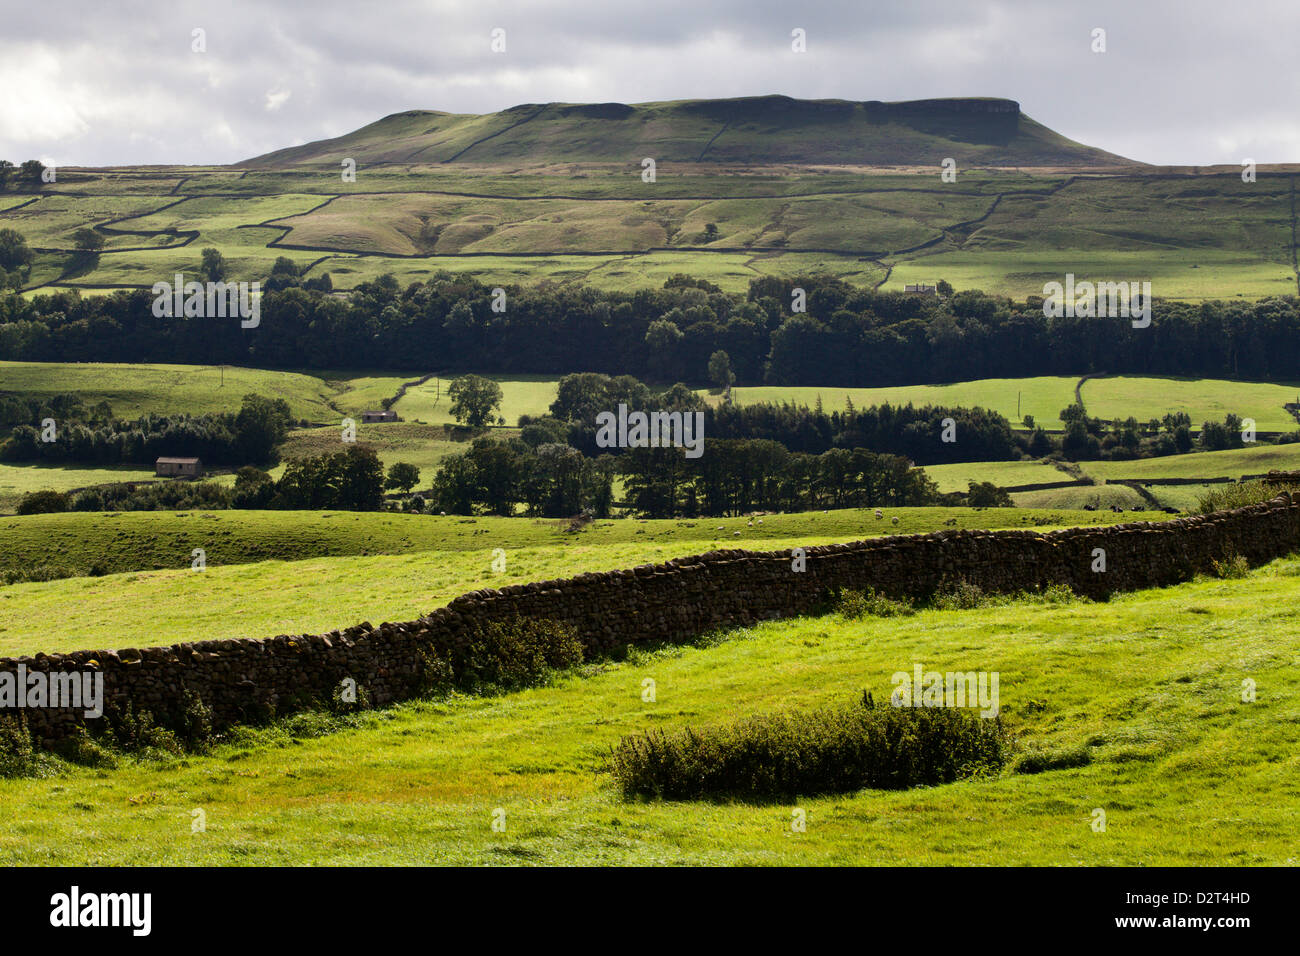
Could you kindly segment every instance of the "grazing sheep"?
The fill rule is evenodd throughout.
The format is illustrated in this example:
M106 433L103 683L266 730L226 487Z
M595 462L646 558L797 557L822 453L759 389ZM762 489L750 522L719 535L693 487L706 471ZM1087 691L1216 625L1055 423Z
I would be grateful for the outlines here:
M883 512L877 508L874 513L877 520L883 519Z
M899 518L894 516L891 520L893 525L898 525L899 523Z

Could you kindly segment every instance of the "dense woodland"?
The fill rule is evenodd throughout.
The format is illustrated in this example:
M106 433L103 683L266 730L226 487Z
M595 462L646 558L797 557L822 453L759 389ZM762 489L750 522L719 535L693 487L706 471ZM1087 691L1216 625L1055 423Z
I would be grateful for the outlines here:
M1196 304L1156 300L1150 328L1133 329L1129 319L1047 318L1035 297L1024 303L971 290L938 297L863 290L829 277L753 279L746 295L726 294L706 281L677 276L660 289L628 292L550 285L505 288L504 301L474 279L444 272L403 289L388 275L343 295L305 288L289 267L280 269L263 298L260 326L247 330L231 319L156 318L148 289L81 298L74 291L25 299L15 294L0 298L0 360L228 363L270 368L407 367L480 368L503 372L556 373L594 371L665 381L706 381L710 355L725 350L739 385L760 383L853 386L935 383L991 377L1080 374L1096 372L1290 380L1300 376L1300 301L1294 297ZM791 313L796 286L806 291L806 313Z

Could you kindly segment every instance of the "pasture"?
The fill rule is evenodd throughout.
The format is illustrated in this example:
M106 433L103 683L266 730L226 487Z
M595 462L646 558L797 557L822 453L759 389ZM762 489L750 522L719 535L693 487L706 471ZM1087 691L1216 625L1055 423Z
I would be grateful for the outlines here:
M638 565L721 548L781 549L895 533L919 533L951 528L1032 528L1114 523L1134 518L1104 513L1012 509L886 508L884 521L865 509L768 516L751 528L745 518L642 521L598 521L581 532L567 533L565 521L512 518L468 518L341 512L171 512L45 515L0 519L0 569L55 565L82 571L96 564L111 574L0 586L0 656L41 651L168 644L178 641L320 632L362 621L411 620L468 591ZM495 548L506 552L507 570L499 575L490 570ZM206 571L190 570L194 547L207 551ZM50 629L50 620L76 620L75 628Z
M314 375L237 367L149 364L92 363L0 362L0 390L32 396L48 396L74 392L88 405L107 400L116 418L133 419L145 414L201 414L238 411L244 395L252 392L287 401L295 418L323 421L339 417L331 402L346 386L345 382L335 389Z
M825 272L862 286L901 290L904 284L945 279L958 288L978 288L1023 299L1067 274L1113 281L1150 281L1156 297L1193 300L1297 294L1286 176L1264 173L1251 185L1235 175L1205 172L1158 178L1119 168L1087 177L1062 175L1059 169L963 171L958 183L943 185L921 168L668 165L651 187L622 162L581 161L509 167L475 164L364 167L354 184L314 167L231 169L66 170L31 203L0 208L0 225L17 228L38 251L29 289L146 287L179 271L194 273L206 245L222 250L235 280L265 279L275 258L286 255L313 277L327 270L340 290L391 272L404 285L446 268L492 282L582 282L605 288L658 288L669 275L686 272L740 293L755 276ZM106 237L105 249L91 261L73 260L71 234L90 225Z
M520 415L542 416L548 414L550 405L557 396L558 376L507 375L483 375L501 385L503 396L500 413L509 426L516 426ZM403 397L392 407L405 419L426 424L454 424L456 420L451 413L451 400L448 394L448 387L452 379L461 373L447 373L422 384L409 387Z
M114 769L66 767L56 778L0 780L0 796L8 810L0 829L0 857L12 864L331 865L449 864L808 865L1289 865L1300 837L1294 781L1300 769L1300 646L1296 637L1298 562L1292 557L1236 580L1216 579L1117 596L1108 602L1020 603L848 622L834 616L770 623L706 641L583 666L544 687L497 697L415 702L345 722L301 716L262 730L240 730L209 755L123 763ZM623 801L604 772L604 752L626 734L730 721L736 716L841 703L866 689L883 697L892 689L890 674L918 663L932 669L999 671L1001 712L1025 752L1086 750L1088 765L1030 775L1009 771L938 787L801 799L778 803ZM1247 675L1260 686L1256 703L1242 703L1241 684ZM206 813L206 833L191 834L191 810ZM642 701L643 679L656 680L656 701ZM806 832L791 830L793 810L805 811ZM1091 828L1098 808L1107 814L1104 833ZM505 812L504 833L491 827L497 808Z

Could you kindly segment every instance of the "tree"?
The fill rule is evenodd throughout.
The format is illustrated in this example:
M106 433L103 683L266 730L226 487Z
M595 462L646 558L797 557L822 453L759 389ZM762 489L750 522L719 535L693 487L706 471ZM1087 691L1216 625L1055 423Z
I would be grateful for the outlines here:
M967 499L967 504L971 507L1011 507L1015 504L1007 491L991 482L982 482L970 481Z
M654 373L662 378L668 377L676 364L677 347L684 337L678 326L672 321L665 319L658 319L649 324L645 338L645 343L649 352L647 365Z
M936 284L936 290L937 294L943 297L951 297L954 293L954 288L950 283L943 279L939 279Z
M0 191L6 187L14 169L14 164L8 160L0 160Z
M267 507L275 493L275 481L269 473L250 465L244 465L237 470L232 496L232 507L243 509L258 509Z
M1033 414L1025 414L1022 420L1022 423L1025 428L1031 431L1035 430L1036 424Z
M102 249L105 243L104 237L93 229L87 227L76 230L73 234L73 238L76 249L81 252L96 253Z
M337 502L332 506L348 510L378 510L382 507L384 474L382 465L373 449L353 444L344 452L334 456L338 464Z
M16 506L16 514L21 515L28 515L59 512L64 512L68 510L68 495L53 491L45 491L27 492Z
M717 238L718 234L718 226L714 223L711 222L706 224L705 229L705 238L711 241Z
M235 449L240 459L247 463L262 464L271 462L274 457L276 446L285 440L292 421L291 409L285 399L272 399L251 393L244 396L241 409L235 419Z
M223 282L227 274L227 265L222 254L218 249L210 247L202 250L201 258L200 274L206 282Z
M708 364L708 372L710 380L721 390L726 390L735 382L735 376L732 370L729 356L725 351L719 350L711 354Z
M38 160L33 159L22 162L20 169L20 174L22 178L34 185L39 184L42 180L42 175L46 167Z
M263 290L269 292L300 285L301 283L298 268L292 260L281 255L275 260L268 278L263 284Z
M31 265L35 256L28 246L25 237L15 229L3 228L0 232L0 267L9 270L20 270Z
M395 489L407 494L418 483L420 476L420 470L416 465L403 462L397 462L390 466L385 483L385 489Z
M457 420L471 427L481 427L487 424L499 410L503 395L500 385L492 380L470 374L453 379L447 391L452 401L451 413Z

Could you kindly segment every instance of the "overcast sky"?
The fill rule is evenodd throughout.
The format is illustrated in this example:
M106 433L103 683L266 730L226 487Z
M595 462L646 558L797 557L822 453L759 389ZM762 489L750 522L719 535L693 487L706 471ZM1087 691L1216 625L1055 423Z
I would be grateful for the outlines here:
M1149 163L1178 164L1300 162L1299 2L1282 0L1225 3L1206 0L938 0L794 2L759 0L535 0L507 4L485 0L220 2L77 2L0 0L0 157L16 162L33 156L53 165L224 163L346 132L391 113L415 108L478 113L528 102L623 102L781 93L796 97L893 100L943 96L999 96L1019 100L1025 113L1071 138ZM791 52L791 30L806 30L807 53ZM492 29L505 29L506 53L490 52ZM1106 53L1092 53L1094 28L1106 30ZM193 52L193 30L205 30L206 52Z

